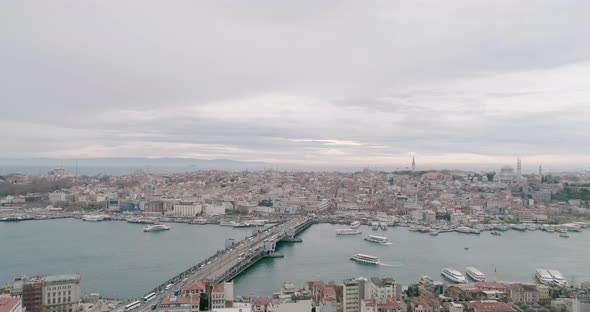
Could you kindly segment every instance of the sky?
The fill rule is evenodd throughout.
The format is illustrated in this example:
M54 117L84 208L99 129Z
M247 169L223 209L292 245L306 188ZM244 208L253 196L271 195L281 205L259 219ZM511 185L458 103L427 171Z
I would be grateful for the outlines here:
M8 1L0 2L0 124L1 158L171 157L257 161L280 165L319 166L409 166L413 155L422 167L493 165L515 164L518 156L529 169L542 164L548 168L587 167L590 163L590 39L590 1L409 1L60 1Z

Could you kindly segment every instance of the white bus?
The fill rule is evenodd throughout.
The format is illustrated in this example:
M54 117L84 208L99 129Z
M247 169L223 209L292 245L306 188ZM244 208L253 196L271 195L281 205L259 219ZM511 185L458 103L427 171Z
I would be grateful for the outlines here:
M130 311L140 306L141 304L141 302L139 301L135 301L131 303L126 305L125 308L125 312Z
M150 301L156 297L156 293L153 292L143 297L143 299L145 302L149 302Z

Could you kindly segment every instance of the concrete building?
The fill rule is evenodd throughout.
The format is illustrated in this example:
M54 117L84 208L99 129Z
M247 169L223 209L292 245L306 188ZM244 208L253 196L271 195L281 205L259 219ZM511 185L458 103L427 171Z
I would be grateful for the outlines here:
M47 276L43 278L42 296L44 311L49 312L79 312L80 292L80 274L67 274L65 275L59 275Z
M211 216L216 215L224 215L226 212L226 206L224 205L218 205L209 204L205 205L204 213Z
M210 298L211 302L211 307L214 309L219 309L228 307L232 307L234 291L233 290L234 285L232 280L232 282L227 282L216 285L212 290Z
M370 297L375 300L376 304L384 304L387 299L395 299L396 296L394 295L396 286L395 279L391 278L372 277L369 279L370 283L370 288L371 292ZM401 297L401 287L398 292L400 292L399 297Z
M515 283L510 285L509 288L510 292L510 296L513 302L518 303L534 303L539 301L538 294L537 286L534 284Z
M41 312L43 305L43 282L41 278L30 278L32 279L25 280L22 287L22 295L23 305L27 312Z
M361 312L361 301L370 297L370 291L367 289L369 285L367 280L364 278L354 278L352 279L348 279L343 281L344 286L343 289L343 312Z
M200 302L200 294L194 294L189 296L182 296L164 297L161 302L158 308L158 312L199 312L200 310L199 306Z
M175 204L173 210L173 214L174 216L183 217L194 217L202 213L202 206L201 204L197 204L179 203L180 204Z
M21 298L17 297L8 297L6 298L0 298L0 312L23 312L22 302Z
M65 202L66 200L66 194L63 192L51 192L53 193L49 193L48 198L49 198L49 202L52 203Z

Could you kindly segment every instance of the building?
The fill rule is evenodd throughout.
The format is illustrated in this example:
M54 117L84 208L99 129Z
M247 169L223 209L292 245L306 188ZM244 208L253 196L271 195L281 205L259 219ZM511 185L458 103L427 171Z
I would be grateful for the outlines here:
M194 294L199 294L204 293L206 289L206 285L203 282L199 281L198 282L194 282L187 284L182 287L182 294L185 296L190 296Z
M233 286L234 286L233 282L229 282L221 283L213 287L210 298L211 302L211 307L214 309L219 309L229 307L231 307L233 302Z
M265 297L259 297L254 300L252 307L252 312L271 312L274 310L271 298Z
M515 312L511 305L507 303L494 301L474 301L466 304L471 308L473 312Z
M551 299L549 286L543 285L538 285L537 287L538 295L538 299L541 300L547 300Z
M51 192L53 193L49 193L48 198L49 202L52 203L65 202L66 200L66 194L63 192Z
M435 310L435 304L430 300L424 299L426 298L413 297L411 300L410 311L415 312L434 312Z
M175 204L173 210L173 212L174 216L181 217L194 217L202 213L202 205L200 204L193 204L181 203L179 204Z
M392 278L371 277L369 280L370 282L370 298L374 299L377 304L381 304L385 303L389 299L397 299L395 295L396 284L394 279ZM398 287L399 289L397 298L401 298L401 287Z
M204 212L205 214L213 216L214 215L224 215L226 212L226 206L222 204L221 205L217 205L207 204L205 207Z
M66 274L64 275L59 275L47 276L43 278L42 296L44 312L79 312L80 290L80 274Z
M453 302L451 302L443 304L449 312L463 312L464 310L464 308L462 304L457 303Z
M513 302L518 303L534 303L539 301L537 286L534 284L515 283L509 286L510 292L510 296Z
M201 295L199 294L195 294L188 296L182 296L164 297L161 302L158 309L159 312L199 312L200 299Z
M354 278L350 279L344 280L343 285L343 312L357 312L361 311L361 301L365 299L370 295L370 291L366 289L368 286L368 281L364 278Z
M28 312L41 312L43 305L43 280L37 277L25 280L22 286L22 297L24 309Z
M0 312L23 312L22 302L21 298L17 297L8 297L6 298L0 298Z

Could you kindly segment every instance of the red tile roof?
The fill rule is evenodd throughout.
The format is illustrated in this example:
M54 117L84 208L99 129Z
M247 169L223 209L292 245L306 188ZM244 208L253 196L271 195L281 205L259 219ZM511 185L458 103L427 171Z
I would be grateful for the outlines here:
M224 291L224 283L221 283L217 285L213 288L212 292L217 293L223 293Z
M260 298L256 298L255 303L257 305L269 305L271 303L271 299L267 297L258 297Z
M397 309L401 308L401 304L396 301L392 299L387 299L385 303L384 304L380 304L379 303L378 308L397 308Z
M8 312L12 310L21 300L20 298L16 297L9 297L7 298L1 298L0 301L0 312Z
M506 303L500 302L488 302L474 301L476 302L471 302L468 304L478 312L512 312L516 311L512 308L512 306Z
M201 282L192 282L182 287L183 292L184 291L197 290L205 290L205 284Z

